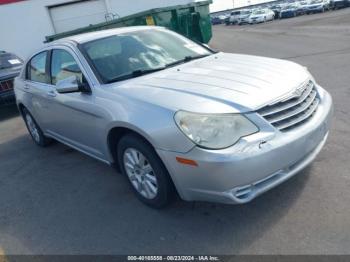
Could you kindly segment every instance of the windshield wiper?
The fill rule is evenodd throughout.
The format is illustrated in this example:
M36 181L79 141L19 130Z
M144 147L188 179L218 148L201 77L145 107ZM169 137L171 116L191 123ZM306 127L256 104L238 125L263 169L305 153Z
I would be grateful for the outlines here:
M157 67L159 68L147 69L143 69L133 71L130 73L129 73L119 76L118 77L107 80L106 83L111 83L115 82L129 79L137 77L151 73L159 71L166 69L166 67Z
M136 70L130 73L125 74L111 79L109 79L104 83L111 83L125 80L141 76L147 74L159 71L181 64L194 60L199 59L210 55L208 54L204 54L206 55L191 56L187 56L183 59L170 63L169 63L164 66L156 68L150 69L142 69Z
M204 54L206 55L190 56L185 56L184 59L179 60L168 64L167 63L166 68L174 66L188 62L194 60L206 57L210 55L211 54Z

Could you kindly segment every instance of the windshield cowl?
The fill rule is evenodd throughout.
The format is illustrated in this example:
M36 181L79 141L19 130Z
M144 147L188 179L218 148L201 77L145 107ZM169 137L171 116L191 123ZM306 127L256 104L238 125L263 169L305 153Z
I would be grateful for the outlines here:
M175 66L181 64L186 63L191 61L209 56L210 55L200 55L202 56L198 56L194 57L188 56L183 59L174 62L158 68L149 69L145 70L136 70L132 72L118 77L114 79L110 79L107 83L112 83L125 80L134 78L159 71L161 71Z

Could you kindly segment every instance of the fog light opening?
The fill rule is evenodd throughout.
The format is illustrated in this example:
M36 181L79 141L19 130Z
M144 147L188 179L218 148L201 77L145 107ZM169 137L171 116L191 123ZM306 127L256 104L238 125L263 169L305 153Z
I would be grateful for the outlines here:
M235 197L239 199L246 199L250 197L253 192L253 188L254 189L252 185L249 185L242 187L236 190L234 194Z

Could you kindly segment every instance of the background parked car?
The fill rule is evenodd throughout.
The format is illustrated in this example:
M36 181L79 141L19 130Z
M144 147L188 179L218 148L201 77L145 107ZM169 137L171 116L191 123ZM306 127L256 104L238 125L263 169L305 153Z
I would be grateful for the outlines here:
M330 3L330 9L336 10L337 9L346 7L350 6L350 1L346 0L331 0Z
M225 24L234 24L238 23L238 20L241 14L241 12L242 11L239 10L231 12L230 16L227 23Z
M273 11L269 9L256 9L258 10L254 10L249 17L249 24L260 23L262 23L268 21L274 20L274 15L275 15Z
M308 14L314 13L325 12L327 10L329 10L330 6L329 2L322 0L310 0L312 1L308 4L306 12Z
M237 24L240 25L244 24L249 23L249 18L252 12L252 10L248 9L244 9L246 10L241 10L240 15L239 14Z
M308 10L308 5L309 5L308 1L300 1L299 4L300 4L300 8L302 9L304 14L306 14L307 8Z
M212 17L211 20L212 25L215 25L223 23L222 22L222 21L219 17L215 16L217 17Z
M224 23L229 16L228 14L221 14L223 15L219 15L218 18L220 19L221 23Z
M308 3L305 1L301 2L295 2L294 5L296 6L297 12L297 16L302 15L304 15L306 12L306 8Z
M274 12L275 15L274 18L276 19L280 17L280 12L282 7L280 6L282 5L274 5L269 8Z
M4 51L0 51L0 106L5 105L11 104L15 103L15 98L14 94L13 87L14 78L18 76L20 72L23 62L20 58L13 54Z
M289 4L284 6L281 11L280 14L280 19L285 18L295 17L298 15L304 14L304 8L298 3L292 3L294 4Z

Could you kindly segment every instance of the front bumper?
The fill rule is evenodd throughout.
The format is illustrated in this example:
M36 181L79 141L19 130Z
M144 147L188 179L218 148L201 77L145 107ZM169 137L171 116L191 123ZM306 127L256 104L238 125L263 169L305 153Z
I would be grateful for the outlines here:
M264 18L262 17L259 17L255 18L249 18L249 24L253 24L260 23L264 22Z
M295 12L293 11L288 11L286 12L281 12L280 14L280 18L287 18L294 17L295 16Z
M244 24L249 23L249 17L245 17L247 18L240 18L238 21L239 24Z
M322 12L324 8L323 6L320 6L316 7L310 8L306 11L309 13L311 13Z
M196 147L186 154L160 150L157 151L167 168L181 197L185 200L207 201L236 204L249 202L257 196L285 181L297 173L313 161L324 145L328 135L332 111L332 100L329 94L319 87L320 97L320 103L313 117L299 127L285 133L264 129L257 133L241 139L240 142L229 148L221 150L208 150ZM181 164L176 161L176 157L180 157L195 160L199 166L193 166ZM249 118L262 118L254 112Z

